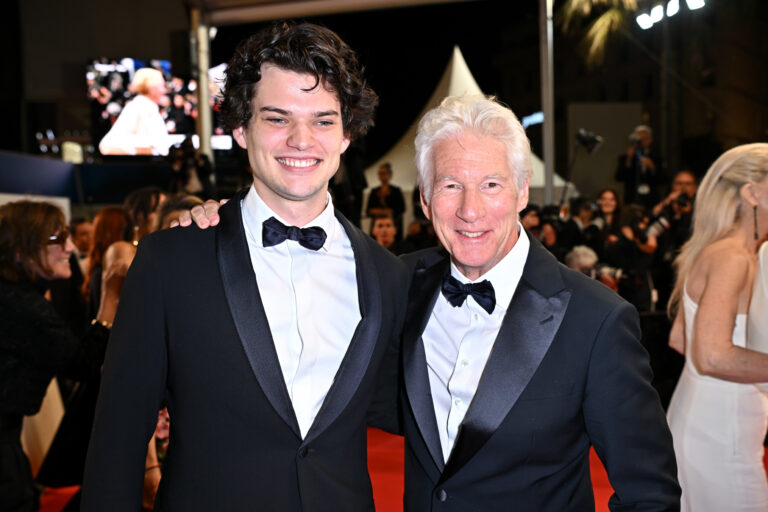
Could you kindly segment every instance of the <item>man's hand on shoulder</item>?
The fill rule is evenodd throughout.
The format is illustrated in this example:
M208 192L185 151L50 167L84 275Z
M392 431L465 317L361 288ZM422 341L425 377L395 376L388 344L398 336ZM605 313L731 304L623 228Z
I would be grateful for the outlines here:
M228 201L224 199L219 202L212 200L208 200L202 205L195 206L191 210L183 212L179 217L178 221L172 221L171 227L181 226L186 227L190 226L193 222L201 229L205 229L211 226L216 226L219 222L220 218L218 214L218 209Z

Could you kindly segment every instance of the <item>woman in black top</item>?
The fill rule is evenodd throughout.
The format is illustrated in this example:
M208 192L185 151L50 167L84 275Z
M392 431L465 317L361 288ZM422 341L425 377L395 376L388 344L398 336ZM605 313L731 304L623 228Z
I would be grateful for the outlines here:
M124 266L111 267L105 276L101 304L96 319L81 339L75 337L44 296L49 280L69 278L71 271L68 258L74 249L62 212L52 204L27 201L19 201L0 206L0 323L3 327L0 331L0 499L4 510L23 511L36 511L38 499L28 461L22 450L20 436L23 416L37 413L50 381L57 374L75 378L85 378L99 373L107 340L116 310L125 270Z

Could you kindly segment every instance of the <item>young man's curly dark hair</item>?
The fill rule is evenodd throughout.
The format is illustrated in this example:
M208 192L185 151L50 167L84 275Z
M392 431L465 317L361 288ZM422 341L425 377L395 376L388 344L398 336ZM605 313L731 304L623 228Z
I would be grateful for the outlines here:
M248 125L252 115L251 104L257 84L261 77L261 66L267 62L285 70L313 75L317 80L315 87L322 86L337 93L341 106L341 115L344 133L350 140L366 133L373 124L373 112L378 102L378 97L363 78L363 69L358 63L355 53L333 32L326 28L307 23L278 22L241 43L228 63L222 108L222 114L225 126L231 130Z

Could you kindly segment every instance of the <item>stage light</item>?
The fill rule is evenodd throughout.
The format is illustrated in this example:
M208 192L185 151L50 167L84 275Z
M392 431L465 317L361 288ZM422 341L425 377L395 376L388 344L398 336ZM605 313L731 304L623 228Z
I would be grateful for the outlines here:
M664 17L664 7L661 5L656 5L651 9L650 16L652 23L657 23L661 21Z
M679 0L670 0L667 5L666 10L666 16L669 17L673 16L678 13L679 9Z
M636 19L637 24L644 30L648 30L652 27L654 23L651 18L649 14L644 13L637 16Z
M649 13L643 13L635 17L637 24L644 30L650 29L653 25L662 21L665 16L665 8L662 2L652 7ZM666 5L666 16L669 17L676 15L679 11L680 7L680 0L669 0ZM689 10L695 10L705 6L705 0L685 0Z

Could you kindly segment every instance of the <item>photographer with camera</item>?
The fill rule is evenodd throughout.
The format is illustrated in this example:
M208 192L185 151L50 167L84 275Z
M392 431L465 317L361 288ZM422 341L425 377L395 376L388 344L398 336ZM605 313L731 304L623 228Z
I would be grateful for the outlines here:
M657 218L664 216L668 218L670 213L675 217L679 217L683 215L690 215L692 211L692 200L696 192L697 184L696 178L690 170L684 169L675 174L672 181L669 195L664 199L653 207L652 212L654 217Z
M650 209L659 199L659 185L664 179L664 171L661 156L652 150L653 135L651 128L645 125L638 125L629 136L630 143L625 154L620 156L617 169L614 178L617 182L624 182L624 204L640 204Z
M654 220L647 231L658 238L658 247L653 266L653 277L659 291L659 303L667 303L675 280L675 275L672 264L683 246L690 236L693 205L697 187L697 179L691 170L680 170L673 178L668 196L653 207Z
M653 290L654 286L650 271L654 255L657 248L657 238L648 232L649 222L649 216L645 208L639 205L630 205L625 207L622 214L620 231L614 242L605 246L601 261L611 267L622 269L622 277L618 284L619 294L634 305L640 311L646 311L653 310L657 300Z

